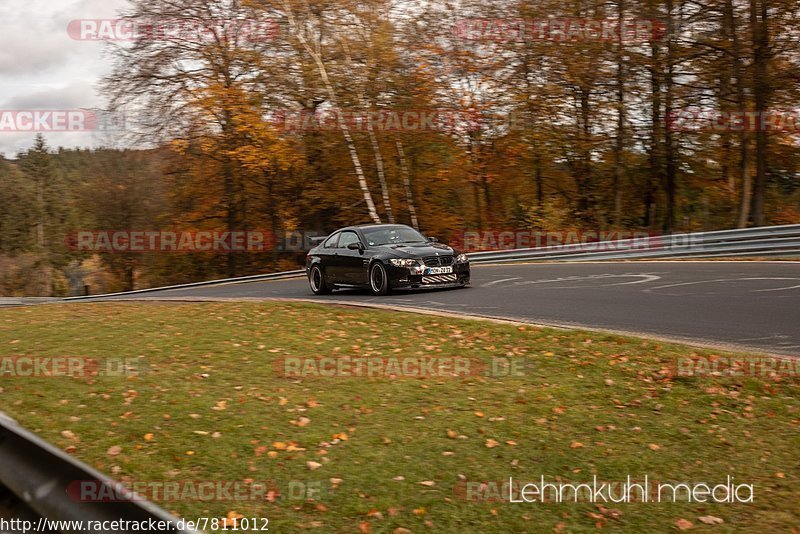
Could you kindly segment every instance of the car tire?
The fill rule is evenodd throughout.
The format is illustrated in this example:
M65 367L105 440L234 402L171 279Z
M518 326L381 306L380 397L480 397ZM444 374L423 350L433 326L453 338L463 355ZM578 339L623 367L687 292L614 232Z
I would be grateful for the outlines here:
M331 293L331 288L326 282L324 274L318 265L313 265L309 274L309 281L312 292L316 295L326 295Z
M369 273L369 278L370 288L373 294L377 296L384 296L390 294L390 289L388 275L385 267L380 262L376 262L371 266Z

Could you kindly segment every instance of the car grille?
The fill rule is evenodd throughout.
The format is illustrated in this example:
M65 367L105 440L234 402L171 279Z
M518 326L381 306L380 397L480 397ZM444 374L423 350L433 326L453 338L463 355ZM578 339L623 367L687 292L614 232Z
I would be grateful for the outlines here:
M453 256L432 256L424 258L425 265L429 267L448 266L453 265L454 260Z
M446 275L440 275L424 276L422 280L423 284L443 284L456 283L458 280L458 276L455 274L450 274Z

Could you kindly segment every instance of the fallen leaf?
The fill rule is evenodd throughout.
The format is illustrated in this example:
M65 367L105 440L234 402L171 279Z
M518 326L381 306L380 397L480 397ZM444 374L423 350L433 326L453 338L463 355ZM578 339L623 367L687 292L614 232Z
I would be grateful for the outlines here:
M148 442L153 440L154 438L154 434L152 433L148 433L143 436L144 440Z
M648 447L650 450L655 451L661 450L659 449L661 448L659 445L655 444L649 444Z
M452 430L447 430L447 434L448 438L452 439L456 439L458 435L458 433Z
M322 467L322 464L312 461L308 461L306 464L308 468L309 469L313 471L318 469Z
M431 487L435 486L436 483L433 481L423 481L418 483L419 484L427 487Z
M223 518L222 524L223 530L229 527L232 528L238 526L238 520L244 519L245 516L238 513L234 511L230 511L224 519Z
M122 451L122 447L118 446L112 446L107 450L107 454L110 456L115 456L119 455Z
M487 439L485 444L487 448L495 448L495 447L499 446L500 443L497 441L493 439Z
M680 530L686 530L690 529L695 525L689 521L685 519L681 518L675 522L675 526Z
M473 413L475 414L474 415L480 418L482 418L486 415L482 412L478 411Z
M585 446L581 443L576 441L573 441L570 446L573 449L582 448Z
M599 504L597 506L601 513L610 518L615 519L620 519L623 515L621 511L617 509L608 509L603 506Z
M711 525L718 524L723 524L724 520L720 518L713 516L702 516L697 518L702 523Z

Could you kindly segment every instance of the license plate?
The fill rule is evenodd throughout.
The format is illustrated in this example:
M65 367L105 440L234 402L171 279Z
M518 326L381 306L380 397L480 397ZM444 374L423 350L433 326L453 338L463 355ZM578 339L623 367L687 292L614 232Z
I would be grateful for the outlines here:
M425 273L427 275L432 275L451 274L453 273L453 269L452 265L447 267L440 267L428 268Z

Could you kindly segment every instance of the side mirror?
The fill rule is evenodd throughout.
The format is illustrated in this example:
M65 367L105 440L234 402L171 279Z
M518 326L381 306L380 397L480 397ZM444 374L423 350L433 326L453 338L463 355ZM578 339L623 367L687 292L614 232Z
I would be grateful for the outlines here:
M438 238L434 237L430 237L429 236L428 241L432 243L437 243L439 242Z
M364 247L362 243L358 242L354 243L352 243L347 246L348 250L364 250Z

